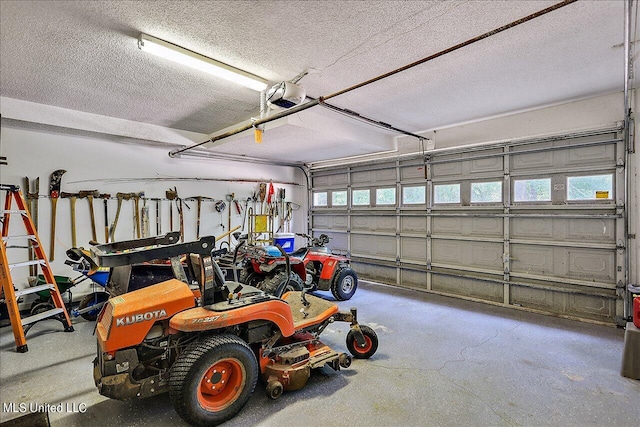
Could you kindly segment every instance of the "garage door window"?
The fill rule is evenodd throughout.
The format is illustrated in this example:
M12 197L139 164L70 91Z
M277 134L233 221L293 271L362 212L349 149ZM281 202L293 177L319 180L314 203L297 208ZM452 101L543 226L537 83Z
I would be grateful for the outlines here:
M313 195L313 203L314 207L322 207L327 206L327 192L315 192Z
M377 188L376 191L376 205L395 205L396 201L396 188Z
M352 193L352 204L355 206L365 206L370 205L370 190L366 189L367 190L353 190Z
M542 179L534 179L514 180L514 202L538 202L551 201L551 178L546 178Z
M613 191L613 177L610 173L605 175L597 175L583 176L567 177L567 200L585 200L608 199L613 199L612 189Z
M332 206L346 206L347 204L347 191L336 191L332 192Z
M425 186L413 186L411 187L403 187L403 193L402 202L404 205L417 204L425 204L426 196Z
M501 180L496 182L483 182L471 183L471 196L470 201L473 203L497 203L502 201L502 184Z
M434 203L437 204L456 203L460 203L460 184L446 184L442 185L434 185Z

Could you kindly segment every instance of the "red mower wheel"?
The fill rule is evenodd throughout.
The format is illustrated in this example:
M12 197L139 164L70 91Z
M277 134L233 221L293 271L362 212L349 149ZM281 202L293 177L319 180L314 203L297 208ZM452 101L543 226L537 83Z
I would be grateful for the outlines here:
M349 331L346 338L346 344L349 351L356 359L367 359L374 355L377 350L378 344L378 339L377 335L373 329L364 325L360 325L360 330L364 336L365 344L363 347L359 346L355 338L356 333L352 330Z
M169 380L169 394L175 410L184 420L193 425L217 425L233 417L246 404L253 392L258 378L258 364L252 349L241 339L235 335L221 334L204 338L190 345L178 358L171 369Z
M246 373L241 363L235 359L223 359L209 368L200 381L200 386L197 397L200 404L204 408L209 411L220 411L236 400L242 389L242 385L245 381Z

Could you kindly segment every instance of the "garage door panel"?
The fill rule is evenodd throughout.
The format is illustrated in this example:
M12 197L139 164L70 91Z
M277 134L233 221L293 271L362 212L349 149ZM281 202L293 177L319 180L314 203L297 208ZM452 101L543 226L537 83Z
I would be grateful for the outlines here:
M606 318L613 319L615 315L615 295L609 298L605 298L581 294L570 294L568 297L568 312L578 315L590 314L591 318L598 319Z
M328 246L331 250L340 253L344 253L348 252L348 242L349 238L347 233L332 232L324 233L328 235L330 240Z
M503 229L504 223L502 218L498 217L435 217L433 220L433 235L462 235L476 237L496 237L501 238L503 235Z
M542 246L524 245L514 244L511 249L511 269L512 273L529 274L543 276L549 276L553 278L562 278L615 283L615 252L604 250L555 247L551 246L546 247Z
M378 231L382 232L386 231L391 232L395 232L396 226L396 220L395 216L352 216L351 229L354 231Z
M435 177L448 177L453 178L462 176L462 171L463 171L461 162L453 162L451 163L434 164L432 167L432 172Z
M401 180L405 180L424 179L425 177L425 165L416 165L412 166L407 166L401 167L400 172L400 176Z
M426 272L403 269L401 271L401 275L400 284L403 286L423 289L427 289L427 281L428 273Z
M330 176L314 176L312 179L312 184L315 189L327 187L330 185Z
M328 175L320 176L314 175L312 178L312 183L314 188L333 187L346 187L348 183L348 175L346 171L343 173L337 173Z
M381 265L365 263L357 261L352 261L352 267L360 277L365 277L369 280L377 281L381 283L392 284L396 284L396 268Z
M511 296L511 303L522 307L546 311L547 312L565 315L574 315L585 318L601 321L613 321L615 314L615 297L608 298L600 296L565 292L561 290L553 290L516 286L512 286L510 294Z
M432 226L433 234L454 235L459 235L463 234L462 223L462 217L434 217L432 220Z
M322 229L340 229L347 230L348 219L346 215L314 215L313 217L312 224L313 228Z
M558 241L578 242L583 241L605 243L610 243L615 241L615 220L611 218L577 219L565 218L536 218L516 217L511 219L510 225L511 231L511 237L515 239L525 239L540 240L551 239Z
M614 283L615 281L615 253L611 251L601 250L591 250L571 248L572 249L556 248L556 252L563 251L568 260L568 274L564 277L592 280L592 279Z
M532 148L528 146L522 146L518 147L513 147L512 151L515 153L510 156L510 165L512 171L536 169L546 169L554 167L554 160L553 151L539 151L523 154L516 154L520 151L529 150ZM536 144L536 149L550 148L553 144L551 142Z
M558 293L549 290L526 287L512 286L510 291L511 303L517 305L528 308L539 309L556 313L563 313L566 309L566 299L560 298L554 299L554 294Z
M387 236L361 235L353 234L351 238L352 242L352 253L357 254L366 254L370 255L390 258L395 260L396 256L396 240L395 236Z
M469 161L469 173L472 174L487 172L498 172L502 173L504 167L503 164L503 156L496 156L494 157L490 157L477 159Z
M503 268L502 256L503 252L503 245L495 243L444 240L434 239L432 243L433 247L432 260L434 264L458 265L478 268L495 270L497 272L501 272Z
M427 216L413 217L408 217L404 216L406 217L401 217L401 226L400 230L405 233L408 232L422 233L426 233L427 227Z
M562 221L558 220L554 226L557 231L556 235L561 235L560 231L567 231L566 239L577 241L604 242L611 243L615 243L615 221L612 217L611 219L595 219L576 221L566 220Z
M425 239L417 238L401 237L400 242L400 259L404 261L405 260L426 262L427 252L427 247Z
M396 182L396 168L390 168L388 169L384 169L369 171L360 171L352 173L351 180L352 184L368 183L391 182Z
M564 158L564 166L577 166L596 165L601 167L607 165L615 165L615 145L609 144L602 144L586 147L574 148L563 150Z
M432 290L445 293L458 295L466 297L472 297L495 302L501 302L503 299L503 285L498 283L444 275L434 274L432 281Z
M498 217L491 218L471 218L469 219L465 218L471 225L470 230L468 234L475 236L483 236L502 237L503 235L504 222L502 218Z

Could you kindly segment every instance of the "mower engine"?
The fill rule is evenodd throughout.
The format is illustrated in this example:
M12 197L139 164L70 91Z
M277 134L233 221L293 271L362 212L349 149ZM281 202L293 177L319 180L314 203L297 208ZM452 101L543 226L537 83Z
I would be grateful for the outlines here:
M282 394L283 390L289 391L298 390L305 386L311 374L312 369L319 368L327 364L337 371L341 368L348 368L351 363L351 357L345 353L338 353L317 339L313 334L306 332L300 332L291 337L292 345L287 345L274 349L269 353L263 354L263 359L268 356L268 360L262 375L264 380L267 384L266 391L268 396L272 399L276 399ZM305 342L305 345L298 345Z

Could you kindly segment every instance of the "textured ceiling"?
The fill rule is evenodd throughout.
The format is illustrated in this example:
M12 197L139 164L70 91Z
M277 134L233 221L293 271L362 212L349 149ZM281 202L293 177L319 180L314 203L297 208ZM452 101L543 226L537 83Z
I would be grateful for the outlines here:
M325 96L407 64L552 5L555 1L188 1L0 1L0 93L3 97L208 135L258 116L259 93L141 52L137 47L137 36L142 32L161 38L264 77L273 83L290 79L306 69L315 70L300 81L311 97ZM332 99L331 103L412 132L416 132L485 117L618 90L623 88L623 1L581 1L415 68ZM223 142L215 150L277 159L286 151L289 161L323 160L392 149L394 134L358 123L338 125L314 108L311 114L301 113L299 123L293 120L265 132L263 145L252 144L247 137ZM311 124L317 116L325 128Z

